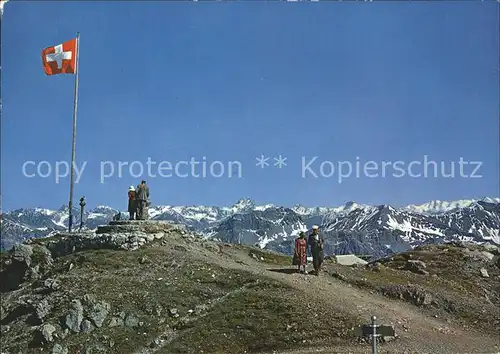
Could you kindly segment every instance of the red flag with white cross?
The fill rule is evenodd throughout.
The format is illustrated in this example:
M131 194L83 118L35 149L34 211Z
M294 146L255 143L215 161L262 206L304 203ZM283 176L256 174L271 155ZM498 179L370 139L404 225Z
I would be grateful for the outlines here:
M77 40L76 38L58 45L46 48L42 52L42 61L44 70L47 75L66 74L76 74L76 68L77 44Z

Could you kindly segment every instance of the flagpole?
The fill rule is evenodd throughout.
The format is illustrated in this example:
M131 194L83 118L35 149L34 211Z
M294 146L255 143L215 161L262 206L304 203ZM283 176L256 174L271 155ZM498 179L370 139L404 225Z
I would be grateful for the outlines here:
M81 33L77 32L76 39L76 48L75 71L75 78L74 101L73 126L72 147L71 169L70 180L70 185L69 208L69 215L68 232L71 233L73 221L73 205L74 183L75 157L76 143L76 121L77 115L78 93L79 64L79 53L80 51L79 46L80 38L80 34Z

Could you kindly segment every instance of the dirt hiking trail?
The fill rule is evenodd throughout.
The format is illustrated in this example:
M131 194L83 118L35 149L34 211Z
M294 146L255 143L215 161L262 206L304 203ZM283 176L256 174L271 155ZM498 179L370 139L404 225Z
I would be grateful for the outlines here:
M209 253L200 254L203 258L210 257L213 262L227 268L246 271L275 280L304 292L304 303L310 300L318 301L324 308L325 312L334 313L339 312L357 314L366 320L363 324L369 323L371 316L376 315L378 324L393 325L398 336L395 340L377 345L377 353L500 353L500 333L498 339L483 335L476 331L457 327L438 318L428 317L421 313L417 307L397 300L391 300L380 295L356 288L326 274L318 276L286 272L283 267L270 265L256 260L249 256L247 251L240 250L235 247L229 247L221 246L221 253L217 254ZM308 353L371 353L371 345L366 343L344 347L313 347L305 349L286 351L275 351L271 353L303 354Z

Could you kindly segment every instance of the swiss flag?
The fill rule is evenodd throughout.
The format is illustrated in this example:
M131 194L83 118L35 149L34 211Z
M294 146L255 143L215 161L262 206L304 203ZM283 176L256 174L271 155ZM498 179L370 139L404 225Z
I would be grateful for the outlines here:
M42 52L42 61L44 70L47 75L64 74L74 74L76 70L77 42L76 38L61 44L46 48Z

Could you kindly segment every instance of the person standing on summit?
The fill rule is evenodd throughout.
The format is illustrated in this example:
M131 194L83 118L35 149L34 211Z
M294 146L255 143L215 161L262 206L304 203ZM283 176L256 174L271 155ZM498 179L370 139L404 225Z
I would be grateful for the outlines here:
M137 214L137 220L147 220L148 218L148 214L149 192L149 188L146 183L146 181L142 180L136 191Z
M136 202L136 190L133 185L129 187L128 194L128 204L129 220L134 220L136 216L137 207Z
M314 274L318 276L323 262L324 256L324 240L323 236L319 234L319 227L314 224L312 232L309 236L308 241L313 259Z
M298 272L300 273L307 274L306 270L307 258L307 242L305 232L301 231L298 238L295 241L295 246L292 264L298 266Z

